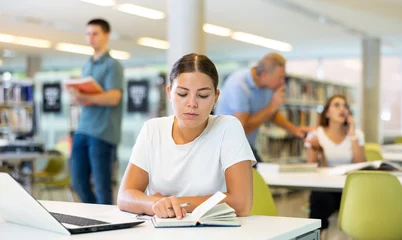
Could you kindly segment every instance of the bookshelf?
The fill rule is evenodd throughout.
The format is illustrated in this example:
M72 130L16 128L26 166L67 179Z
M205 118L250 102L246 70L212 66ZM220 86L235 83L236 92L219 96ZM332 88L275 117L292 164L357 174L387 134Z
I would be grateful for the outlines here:
M11 142L18 138L30 135L34 127L34 111L33 84L32 79L25 79L23 80L0 80L0 121L1 137Z
M310 77L288 74L286 77L286 98L285 102L281 107L279 111L289 120L297 126L318 126L319 122L319 116L327 99L336 94L342 94L347 98L355 118L357 113L355 106L355 88L352 86L340 84L325 80L315 79ZM298 163L306 161L306 153L302 140L289 134L285 130L274 125L273 123L267 122L260 129L260 133L257 139L257 149L264 162L287 163Z

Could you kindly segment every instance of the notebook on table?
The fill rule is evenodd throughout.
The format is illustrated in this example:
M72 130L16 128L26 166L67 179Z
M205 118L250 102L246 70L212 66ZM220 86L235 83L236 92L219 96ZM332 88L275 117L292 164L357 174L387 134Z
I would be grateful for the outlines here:
M189 213L184 217L180 220L176 218L163 218L153 217L152 222L155 228L178 227L187 227L206 226L239 227L240 223L236 217L235 210L225 203L218 204L227 196L221 192L217 192L212 196L196 208L194 210L191 214Z
M355 163L337 166L329 169L326 171L331 175L344 175L354 171L363 170L376 170L389 171L389 172L394 174L395 175L402 175L402 166L399 164L395 162L384 160L376 160L378 161L363 162L359 163Z

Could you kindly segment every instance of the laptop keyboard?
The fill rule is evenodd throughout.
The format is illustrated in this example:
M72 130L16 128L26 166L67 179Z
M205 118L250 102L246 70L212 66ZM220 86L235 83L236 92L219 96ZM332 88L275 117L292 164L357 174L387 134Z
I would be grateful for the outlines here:
M59 222L73 225L80 226L100 225L103 224L110 224L110 223L92 219L75 216L58 213L52 212L50 212Z

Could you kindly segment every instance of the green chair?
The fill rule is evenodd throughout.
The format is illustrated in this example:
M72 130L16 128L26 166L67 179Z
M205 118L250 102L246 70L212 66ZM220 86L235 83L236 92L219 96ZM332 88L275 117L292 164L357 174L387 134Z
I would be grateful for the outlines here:
M339 226L346 234L355 239L402 239L402 186L398 179L393 175L389 173L378 171L358 171L348 175L346 181L342 197L338 220Z
M65 190L67 197L70 202L74 202L73 191L71 187L71 178L70 174L65 174L65 175L58 178L52 179L48 181L40 182L40 184L38 184L40 188L38 195L38 198L41 198L43 191L45 191L49 194L51 195L51 199L53 199L52 191L55 190Z
M395 139L395 144L402 144L402 136L397 136Z
M52 191L60 189L61 190L65 190L67 194L69 201L75 201L72 194L71 183L71 178L70 173L68 167L68 160L60 151L54 150L49 151L53 155L49 158L47 166L42 170L33 174L34 179L34 183L39 189L37 198L41 199L43 191L45 191L51 195L51 199L53 199Z
M272 195L268 186L265 182L261 175L258 172L258 171L253 168L253 206L250 215L257 215L274 216L278 216L278 215Z
M379 144L375 143L366 143L364 147L365 149L365 156L367 161L383 160L382 154L381 152L381 148Z
M48 159L48 162L46 166L43 170L36 172L33 173L33 178L34 176L35 181L40 181L43 179L48 180L58 175L64 171L66 163L66 159L63 155L59 155L53 156Z

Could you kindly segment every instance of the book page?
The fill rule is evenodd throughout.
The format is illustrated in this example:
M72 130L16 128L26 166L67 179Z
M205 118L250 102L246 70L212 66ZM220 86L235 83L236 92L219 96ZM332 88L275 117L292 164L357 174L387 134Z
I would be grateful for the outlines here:
M201 220L205 220L211 218L223 218L227 216L233 216L233 213L236 218L235 211L235 210L225 203L223 203L215 206L207 212L201 217Z
M222 226L233 227L237 227L241 226L241 225L238 219L235 218L233 219L223 221L209 220L201 220L200 223L201 224L209 226Z
M332 168L328 168L328 169L326 172L330 175L343 175L352 171L363 169L372 166L370 167L378 168L381 163L381 161L373 161L371 162L367 162L355 163L337 166Z
M196 221L194 221L191 215L192 214L188 214L180 220L176 218L159 218L155 216L152 220L155 221L156 225L155 223L156 226L161 226L166 227L173 226L177 227L178 226L194 226L196 225Z
M201 204L196 208L194 210L191 215L194 221L199 221L204 214L205 214L216 205L225 198L226 198L226 195L221 192L218 192L216 193Z
M397 163L390 161L383 161L379 167L380 170L393 171L402 171L402 166Z

